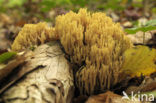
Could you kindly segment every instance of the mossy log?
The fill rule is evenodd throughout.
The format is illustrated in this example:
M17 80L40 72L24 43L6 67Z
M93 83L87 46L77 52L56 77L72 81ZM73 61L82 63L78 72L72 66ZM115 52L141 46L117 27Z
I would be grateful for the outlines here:
M73 74L72 70L69 63L68 62L65 58L63 53L60 47L61 47L59 43L55 41L56 42L50 42L52 43L42 45L36 48L34 52L34 56L30 59L30 57L27 64L22 67L26 69L29 68L34 68L34 70L29 73L22 78L16 83L11 86L8 90L4 92L1 98L1 102L10 103L71 103L74 91Z

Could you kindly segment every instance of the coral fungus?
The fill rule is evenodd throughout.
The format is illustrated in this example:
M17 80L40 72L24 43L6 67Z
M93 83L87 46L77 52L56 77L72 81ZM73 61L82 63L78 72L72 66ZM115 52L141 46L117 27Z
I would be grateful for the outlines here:
M70 58L73 63L75 63L81 67L76 74L76 81L81 93L90 94L92 94L97 91L101 90L108 89L112 86L117 83L118 79L118 75L122 64L123 58L123 54L125 50L131 47L131 44L127 37L124 34L120 27L120 24L116 23L113 23L111 18L100 12L94 13L87 12L87 10L85 9L80 9L79 13L70 12L65 15L59 16L56 18L55 33L55 34L59 35L60 40L64 48L66 53L70 55Z
M21 31L20 31L18 35L14 41L13 45L12 46L12 50L16 51L20 51L25 49L31 46L41 44L45 42L54 38L55 38L54 35L54 28L52 28L48 27L46 23L40 23L36 24L28 24L24 25L24 26Z
M101 12L91 13L84 9L80 9L79 13L70 12L64 15L61 15L56 18L55 28L48 28L45 23L40 23L36 25L30 24L24 26L24 27L15 40L12 46L12 50L20 50L25 48L31 45L42 43L50 39L54 39L58 38L63 46L66 53L70 56L71 62L75 63L81 67L76 73L76 82L77 86L80 90L81 93L88 94L92 94L97 91L101 91L106 89L110 89L113 85L117 84L119 72L122 65L123 59L123 53L132 45L128 38L125 36L118 23L113 23L112 19Z

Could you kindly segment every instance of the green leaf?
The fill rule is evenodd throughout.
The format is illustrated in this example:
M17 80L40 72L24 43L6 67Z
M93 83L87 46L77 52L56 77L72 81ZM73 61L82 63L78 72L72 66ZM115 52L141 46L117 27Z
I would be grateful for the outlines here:
M126 32L129 34L134 34L139 31L145 32L153 30L156 30L156 26L145 26L143 27L139 27L127 29L125 29L125 33Z
M8 8L9 7L21 6L27 1L25 0L9 0L7 4Z
M140 27L139 30L145 32L153 30L156 30L156 26L146 26L144 27Z
M152 20L146 22L146 26L156 26L156 19Z
M139 31L140 31L139 28L128 28L130 29L125 29L125 33L126 32L129 34L134 34Z
M42 12L47 12L51 10L51 8L57 7L56 6L56 2L55 1L45 0L46 1L42 1L39 5L41 9Z
M11 59L15 56L16 56L16 52L7 52L0 55L0 64L3 63L4 63Z

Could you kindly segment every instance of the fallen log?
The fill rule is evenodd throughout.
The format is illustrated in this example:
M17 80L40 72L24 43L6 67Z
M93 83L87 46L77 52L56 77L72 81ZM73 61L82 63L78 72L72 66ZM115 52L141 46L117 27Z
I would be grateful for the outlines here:
M72 99L74 95L74 84L72 68L64 56L66 56L65 55L61 49L61 45L57 41L53 41L53 42L47 44L41 45L35 49L33 57L26 59L27 63L23 66L20 72L23 72L27 70L27 69L31 70L19 80L15 83L8 89L5 91L1 97L1 101L0 102L11 103L71 103Z

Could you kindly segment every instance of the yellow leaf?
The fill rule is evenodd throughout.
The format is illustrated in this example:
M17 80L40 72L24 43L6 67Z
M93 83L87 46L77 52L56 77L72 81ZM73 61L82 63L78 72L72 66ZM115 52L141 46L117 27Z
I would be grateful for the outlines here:
M144 75L149 75L154 72L156 72L156 49L152 48L154 49L149 48L146 46L136 46L136 47L126 50L124 54L124 60L121 71L133 77L134 76L140 76L141 74Z

